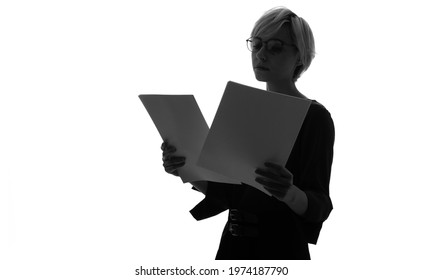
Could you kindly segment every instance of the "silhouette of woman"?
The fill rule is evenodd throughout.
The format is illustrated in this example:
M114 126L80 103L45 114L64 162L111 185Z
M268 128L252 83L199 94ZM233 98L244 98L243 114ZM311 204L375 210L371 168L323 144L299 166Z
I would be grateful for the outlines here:
M191 182L195 189L205 193L205 198L190 211L197 220L208 218L229 209L228 220L223 231L216 259L310 259L308 243L316 244L323 223L328 217L333 208L329 193L329 185L333 156L334 134L334 125L330 114L325 107L313 99L289 158L285 167L271 162L266 162L256 168L256 180L274 196L269 196L246 184L240 186L206 181ZM301 98L308 99L294 86L297 79L308 69L315 54L313 34L306 21L284 7L278 7L268 11L257 21L247 42L248 49L252 52L252 64L256 79L266 83L267 90ZM184 165L185 157L175 155L176 148L166 141L162 144L163 156L163 166L168 173L178 176L178 168Z

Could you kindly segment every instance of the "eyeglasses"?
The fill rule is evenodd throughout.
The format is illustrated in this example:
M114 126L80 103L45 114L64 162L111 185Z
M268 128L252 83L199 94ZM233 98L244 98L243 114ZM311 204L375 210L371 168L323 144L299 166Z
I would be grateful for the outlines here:
M247 48L252 52L257 52L261 49L263 45L266 45L266 50L271 53L274 54L280 53L283 51L283 47L286 46L291 46L296 47L292 44L289 44L277 39L271 39L266 41L262 41L262 39L258 37L252 37L246 40L247 44Z

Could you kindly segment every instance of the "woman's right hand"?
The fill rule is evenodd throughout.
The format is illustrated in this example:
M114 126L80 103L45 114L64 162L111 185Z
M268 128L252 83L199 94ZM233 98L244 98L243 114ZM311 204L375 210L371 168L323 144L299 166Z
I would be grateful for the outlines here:
M185 162L186 158L182 156L176 156L173 154L177 151L176 147L172 146L166 141L164 141L161 146L162 151L163 151L162 155L163 165L166 172L173 175L178 176L179 176L178 171L179 168L185 165Z

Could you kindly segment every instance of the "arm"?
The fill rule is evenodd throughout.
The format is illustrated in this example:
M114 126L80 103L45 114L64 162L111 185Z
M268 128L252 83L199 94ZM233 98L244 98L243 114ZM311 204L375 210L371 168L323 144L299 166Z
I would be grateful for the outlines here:
M206 195L208 187L208 181L193 181L195 182L191 182L191 183L194 188L195 189L201 192L205 195Z
M190 183L192 184L194 189L201 192L205 195L204 199L190 211L195 219L200 220L216 215L228 209L229 205L229 199L228 199L231 188L229 184L225 184L205 181L195 181ZM185 157L179 156L175 156L175 152L177 151L176 147L172 146L166 141L164 141L161 147L163 154L162 158L165 171L170 174L177 176L179 176L178 172L178 168L182 167L185 163Z
M190 183L192 184L194 189L201 192L205 195L205 198L193 208L190 212L196 220L200 220L208 218L218 214L228 209L229 207L229 199L232 188L231 184L227 184L205 181L195 181ZM175 152L177 151L176 147L172 146L166 141L164 141L161 147L163 151L162 159L164 168L167 173L177 176L179 176L178 172L178 168L182 167L185 163L185 157L181 156L175 156Z
M284 202L288 205L290 209L298 215L303 217L306 212L308 208L308 198L305 192L301 190L301 189L294 185L292 185L289 190L288 190L284 199Z
M288 166L293 170L298 177L293 178L292 173L285 167L272 163L265 163L265 167L255 170L259 176L255 180L262 185L279 200L283 202L294 212L308 222L317 223L324 221L328 216L332 209L332 205L329 195L329 184L332 160L333 156L334 132L334 126L332 122L330 114L322 106L317 106L309 115L308 121L304 122L300 140L298 136L297 153Z
M324 108L320 109L312 114L306 128L306 133L304 134L303 157L300 162L301 168L301 174L296 183L306 194L308 198L308 208L303 216L306 222L311 223L317 223L325 221L327 219L333 208L329 193L329 188L331 173L331 169L333 158L333 150L335 135L334 124L328 111Z
M287 205L294 212L301 217L305 214L308 207L308 199L306 193L299 188L293 184L293 176L291 172L284 167L275 163L267 162L264 164L265 168L259 168L255 171L258 176L255 181L258 182L276 198Z
M192 182L192 184L196 190L203 192L205 194L205 198L193 208L190 212L196 220L200 220L208 218L216 215L228 209L232 206L233 200L232 195L235 189L240 186L229 184L206 181L198 181L196 182Z

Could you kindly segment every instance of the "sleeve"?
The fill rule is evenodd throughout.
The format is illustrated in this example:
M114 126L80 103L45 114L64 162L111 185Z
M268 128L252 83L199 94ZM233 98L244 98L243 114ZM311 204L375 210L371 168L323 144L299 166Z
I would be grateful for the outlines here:
M301 165L302 166L300 182L297 182L298 186L306 193L308 200L308 207L303 217L309 243L316 244L320 230L322 226L322 222L326 220L331 212L333 207L329 194L329 187L333 157L333 148L335 135L334 124L330 114L323 106L311 114L306 129L307 133L305 133Z
M236 185L228 184L213 182L208 182L208 186L205 198L193 208L190 212L193 217L197 220L205 219L216 215L230 208L231 204L232 197L232 193Z

